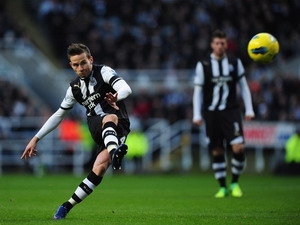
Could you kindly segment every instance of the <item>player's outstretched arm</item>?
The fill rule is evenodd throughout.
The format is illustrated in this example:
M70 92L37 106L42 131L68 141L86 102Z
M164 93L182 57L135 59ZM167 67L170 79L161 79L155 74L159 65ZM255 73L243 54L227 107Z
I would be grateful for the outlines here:
M27 145L21 157L21 159L26 159L33 156L36 156L37 152L36 148L37 144L37 143L39 140L39 138L35 136L34 136Z
M32 138L26 147L21 157L21 159L27 159L28 157L35 156L37 152L36 148L37 144L37 142L53 130L59 125L67 113L68 111L61 108L59 108L45 123L35 136Z

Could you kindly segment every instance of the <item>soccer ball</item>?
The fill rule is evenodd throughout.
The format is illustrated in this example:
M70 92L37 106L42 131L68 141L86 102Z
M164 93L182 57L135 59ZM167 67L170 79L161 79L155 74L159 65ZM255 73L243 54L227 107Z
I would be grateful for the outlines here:
M252 37L248 44L248 53L251 59L256 62L261 63L270 63L279 52L279 44L276 38L272 35L268 33L259 33Z

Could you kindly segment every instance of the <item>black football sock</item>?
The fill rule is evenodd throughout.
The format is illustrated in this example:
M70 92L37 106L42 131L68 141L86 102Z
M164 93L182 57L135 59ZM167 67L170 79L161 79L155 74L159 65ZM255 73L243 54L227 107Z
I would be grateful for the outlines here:
M214 173L215 179L218 180L220 187L226 187L226 165L225 156L223 155L219 156L213 156L213 162L212 166Z
M233 183L237 183L242 172L243 172L245 165L245 153L243 152L241 153L237 153L239 154L233 153L231 162L232 180L231 182Z
M92 170L89 175L81 182L75 191L72 196L67 202L63 203L63 206L67 208L68 211L70 211L73 207L74 206L79 203L92 193L95 188L100 184L103 178L102 176L97 176Z

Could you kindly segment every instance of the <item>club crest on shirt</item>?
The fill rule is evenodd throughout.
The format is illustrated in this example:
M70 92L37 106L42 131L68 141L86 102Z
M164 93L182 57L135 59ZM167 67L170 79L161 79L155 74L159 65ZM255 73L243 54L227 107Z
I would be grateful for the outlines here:
M93 77L90 78L90 83L88 83L92 86L95 86L97 83L96 79Z

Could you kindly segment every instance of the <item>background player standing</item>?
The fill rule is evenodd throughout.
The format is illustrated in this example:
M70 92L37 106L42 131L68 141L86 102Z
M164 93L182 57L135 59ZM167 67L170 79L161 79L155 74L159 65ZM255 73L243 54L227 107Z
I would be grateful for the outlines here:
M199 127L204 119L206 123L206 132L209 142L208 147L212 155L212 168L214 172L215 179L219 182L220 188L215 195L216 198L222 198L230 194L235 197L241 197L243 193L238 183L238 179L244 168L245 164L244 139L243 134L242 120L237 97L237 85L244 101L245 111L245 120L251 120L254 116L251 96L246 79L244 75L245 71L240 59L226 53L227 47L227 42L226 35L223 31L217 30L212 33L211 45L212 51L209 57L197 63L194 83L193 106L193 123ZM226 147L232 150L231 165L232 179L228 190L226 182Z
M79 185L69 200L65 202L59 207L54 216L54 219L64 219L73 206L79 203L89 195L100 184L107 169L111 163L114 170L121 169L122 160L127 151L127 147L124 143L127 136L130 131L130 124L126 108L123 101L132 91L128 84L120 77L116 73L112 68L104 65L97 65L93 64L93 58L88 47L80 43L74 43L69 46L67 50L70 65L78 77L72 81L61 104L59 109L49 118L38 132L30 141L26 147L21 157L23 160L36 155L37 151L36 148L38 141L48 134L58 126L71 108L78 102L86 108L87 121L91 135L98 146L98 154L93 165L92 171L88 175Z

